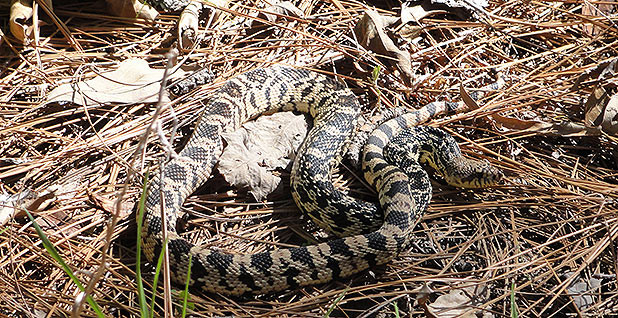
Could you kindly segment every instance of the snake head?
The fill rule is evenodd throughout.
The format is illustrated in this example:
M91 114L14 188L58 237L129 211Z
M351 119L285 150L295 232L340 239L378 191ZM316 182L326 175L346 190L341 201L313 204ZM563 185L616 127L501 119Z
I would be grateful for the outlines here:
M447 183L453 186L465 188L484 188L496 185L503 179L504 175L501 170L493 166L486 160L475 160L462 157L459 157L452 170L444 176Z

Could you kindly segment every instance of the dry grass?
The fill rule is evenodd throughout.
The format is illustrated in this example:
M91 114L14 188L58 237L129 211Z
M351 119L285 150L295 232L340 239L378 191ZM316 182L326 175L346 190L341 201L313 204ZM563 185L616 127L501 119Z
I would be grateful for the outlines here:
M395 303L402 316L424 316L422 306L415 303L418 288L427 283L433 291L429 300L461 286L481 286L473 306L498 317L511 315L511 286L520 316L600 316L618 312L616 246L618 232L616 140L613 136L563 137L526 130L501 130L483 116L497 112L514 117L552 122L565 121L583 122L583 104L593 85L586 85L575 91L568 90L582 72L616 56L618 27L604 16L582 16L582 2L490 1L490 15L472 23L444 15L426 19L418 48L412 48L417 75L429 74L408 93L380 86L382 103L415 107L437 99L458 99L458 84L479 88L491 81L494 68L506 74L507 86L480 103L483 109L434 122L454 132L468 154L490 160L508 173L504 185L481 191L462 191L436 183L432 203L417 231L413 247L388 265L343 281L249 299L233 299L193 292L194 316L323 316L339 294L346 293L330 316L344 317L383 312L392 317ZM0 48L0 192L15 193L30 189L38 193L56 184L67 190L37 218L63 257L85 283L100 264L110 212L116 193L124 185L132 156L154 110L153 105L116 105L92 107L45 105L41 102L54 85L96 75L99 70L131 57L146 58L154 68L165 65L166 40L177 16L165 15L155 29L144 21L109 17L98 3L80 3L55 6L71 38L45 28L38 49L24 48L8 37ZM215 82L173 102L181 126L176 146L186 140L204 97L229 76L269 63L302 64L350 77L349 84L373 108L377 98L367 76L354 70L353 60L369 70L379 61L353 44L349 31L365 9L361 3L335 0L323 2L300 0L295 4L311 18L277 21L273 34L264 39L246 36L245 16L266 4L262 2L240 1L203 31L204 42L190 54L187 63L210 67L218 76ZM303 242L295 232L308 232L297 226L299 213L286 189L271 201L255 204L246 195L224 185L220 178L210 181L184 205L192 214L187 239L230 251L256 252L269 248ZM68 317L79 291L45 250L27 218L11 219L0 236L0 315ZM138 315L135 276L135 224L133 215L125 213L112 235L112 245L104 276L96 283L93 296L109 316ZM568 288L572 282L588 282L592 278L600 279L601 287L592 294L587 308L574 306ZM154 169L163 152L155 135L150 136L141 173ZM368 195L372 192L345 172L337 183ZM132 183L124 205L129 211L140 191L138 181ZM166 109L161 115L167 130L171 126L171 115ZM597 26L597 34L582 31L584 26ZM82 314L89 317L94 313L87 307Z

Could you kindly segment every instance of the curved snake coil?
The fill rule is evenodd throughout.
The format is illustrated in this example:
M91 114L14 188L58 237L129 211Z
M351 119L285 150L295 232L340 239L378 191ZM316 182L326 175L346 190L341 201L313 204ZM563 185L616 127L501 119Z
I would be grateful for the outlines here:
M377 186L384 215L379 229L366 234L369 227L375 227L378 208L373 204L356 200L334 189L330 172L337 165L354 129L360 112L358 102L353 94L336 81L317 73L282 67L273 67L250 71L228 81L210 98L192 136L183 150L165 166L164 179L153 178L148 190L142 237L145 255L151 263L162 249L162 222L166 223L172 280L182 284L185 280L190 256L192 260L190 284L205 291L230 295L240 295L248 293L266 293L301 286L325 282L357 273L374 265L386 263L399 254L406 242L410 231L427 204L431 191L422 186L411 189L410 181L404 172L387 162L377 153L371 156L372 183ZM282 110L293 110L310 114L314 119L314 125L300 149L292 168L291 183L292 195L298 206L321 226L340 236L354 235L315 245L288 249L280 249L249 255L236 255L196 246L179 236L175 231L177 213L185 199L209 177L222 151L221 132L235 130L244 122L259 115ZM160 205L166 209L166 219L161 221ZM424 191L423 199L416 199L415 194Z

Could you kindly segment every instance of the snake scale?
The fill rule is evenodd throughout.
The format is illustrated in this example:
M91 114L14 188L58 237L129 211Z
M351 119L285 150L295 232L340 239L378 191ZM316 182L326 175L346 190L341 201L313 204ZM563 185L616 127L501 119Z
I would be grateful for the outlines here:
M427 177L416 161L436 162L438 167L449 166L448 159L432 159L436 148L458 147L452 138L442 139L424 129L415 134L410 127L444 110L434 107L406 114L385 122L371 134L364 151L363 168L366 178L378 191L380 206L352 198L334 188L331 179L331 172L339 162L352 136L360 114L360 106L352 92L334 79L315 72L278 66L249 71L225 82L209 99L191 137L181 152L165 165L163 179L155 176L149 185L145 207L142 243L146 257L152 263L160 253L163 245L162 224L166 222L172 281L184 283L191 258L190 286L209 292L231 295L260 294L325 282L354 274L376 265L386 263L399 254L408 242L410 232L429 202L431 190ZM177 214L186 198L211 175L223 148L221 132L236 130L241 124L260 115L288 110L309 114L315 121L294 161L290 180L292 195L298 207L318 224L341 238L315 245L285 249L277 249L254 254L229 254L213 249L196 246L176 233ZM464 161L477 182L492 184L499 176L489 164L473 161ZM402 132L422 137L399 142L400 146L385 147L390 139ZM411 144L416 144L416 155L408 151ZM405 169L398 168L395 161L405 162ZM161 219L161 207L165 208L165 220ZM467 178L457 174L458 181ZM458 154L458 149L448 154Z

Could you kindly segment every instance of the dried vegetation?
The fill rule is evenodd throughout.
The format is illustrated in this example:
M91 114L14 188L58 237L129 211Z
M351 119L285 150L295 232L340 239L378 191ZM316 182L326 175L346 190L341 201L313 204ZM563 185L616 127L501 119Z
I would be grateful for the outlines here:
M357 44L352 29L372 2L299 0L294 4L305 16L270 19L258 15L263 26L250 25L248 17L265 8L265 2L238 1L200 29L201 44L179 58L186 64L210 68L217 75L214 82L173 100L174 115L165 107L160 117L167 132L177 117L179 130L174 146L185 141L200 110L199 100L207 97L224 79L250 69L275 63L303 66L341 75L365 103L367 113L378 107L403 105L414 108L435 100L460 100L460 83L470 90L492 83L498 71L506 81L505 87L478 102L481 108L431 121L455 134L467 155L488 159L508 175L502 186L478 191L463 191L435 182L433 200L417 230L412 248L388 265L342 281L255 298L235 299L192 292L193 316L324 316L332 306L332 317L392 315L448 317L439 307L461 301L468 314L502 317L516 311L521 316L594 317L618 312L616 275L618 231L616 137L598 128L602 119L591 118L590 108L609 113L611 107L598 98L586 104L591 94L605 88L608 99L614 92L612 65L601 64L616 57L618 30L613 2L601 8L584 2L492 1L476 20L443 13L424 18L413 37L392 36L399 50L411 53L410 87L406 89L396 75L402 62L388 63L389 58L368 51ZM29 190L39 194L54 190L49 202L37 202L36 219L67 262L85 284L100 265L115 201L132 168L140 175L155 169L165 150L156 134L150 134L143 161L131 166L132 157L154 111L154 104L118 104L89 106L44 104L47 95L54 86L92 77L128 58L144 58L153 67L163 67L177 15L162 15L155 26L144 20L109 16L99 2L56 4L55 13L67 29L56 33L56 24L44 28L35 45L23 46L11 36L4 37L0 49L0 193L6 197ZM253 203L250 196L226 185L218 176L184 204L191 217L185 224L189 240L231 251L252 252L315 240L316 230L302 222L286 186L265 202ZM45 250L27 217L16 216L0 229L0 315L69 317L80 292ZM136 178L125 195L103 275L96 280L92 294L107 316L138 316L135 276L135 223L132 209L141 189ZM335 182L354 193L371 198L373 193L346 169L340 169ZM598 67L611 77L592 73L574 87L581 75ZM382 77L375 83L370 72L380 64ZM381 8L381 16L399 16L399 10ZM86 304L81 315L94 315Z

